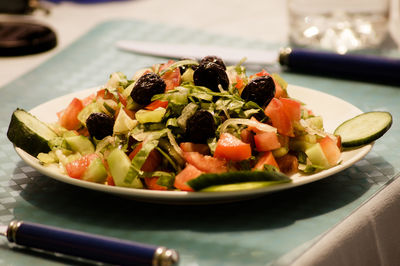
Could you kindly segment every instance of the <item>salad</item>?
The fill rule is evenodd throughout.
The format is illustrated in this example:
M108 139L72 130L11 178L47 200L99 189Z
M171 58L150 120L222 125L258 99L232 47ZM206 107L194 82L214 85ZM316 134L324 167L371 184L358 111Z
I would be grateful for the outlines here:
M340 164L342 148L360 146L371 142L383 135L391 127L392 117L388 112L368 112L345 122L332 134L324 131L322 118L308 109L304 103L290 97L287 92L287 83L276 73L271 74L264 70L248 76L243 65L226 66L220 57L208 56L199 61L193 60L170 61L139 70L130 78L120 72L112 73L108 81L94 93L83 99L74 98L67 107L60 107L57 123L45 123L19 107L13 113L7 135L14 144L38 159L42 165L54 168L72 178L114 186L156 190L204 191L227 191L258 188L291 181L290 176L298 172L308 175Z

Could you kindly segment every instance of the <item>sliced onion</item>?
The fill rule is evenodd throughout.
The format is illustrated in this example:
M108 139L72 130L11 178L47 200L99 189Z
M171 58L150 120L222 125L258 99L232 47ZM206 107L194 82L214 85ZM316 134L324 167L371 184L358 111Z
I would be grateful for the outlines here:
M169 130L168 129L167 134L168 138L172 146L179 155L183 158L183 152L182 150L177 143L171 131Z
M270 125L255 121L254 120L237 118L231 118L233 119L228 119L221 125L220 130L221 133L225 131L228 126L235 124L240 124L249 126L257 128L259 130L267 132L277 132L277 129L274 127L270 126Z
M313 135L317 135L323 137L324 137L328 134L322 130L316 129L312 127L311 126L306 120L302 119L301 118L300 123L304 128L307 133Z

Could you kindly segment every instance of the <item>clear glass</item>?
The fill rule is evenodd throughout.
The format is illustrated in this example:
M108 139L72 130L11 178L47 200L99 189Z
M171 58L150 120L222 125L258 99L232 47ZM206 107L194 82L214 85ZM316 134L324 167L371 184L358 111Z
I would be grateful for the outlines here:
M290 28L290 40L293 45L298 46L305 46L333 50L342 54L352 50L368 49L375 48L380 45L387 35L388 31L389 11L389 0L288 0L288 12Z

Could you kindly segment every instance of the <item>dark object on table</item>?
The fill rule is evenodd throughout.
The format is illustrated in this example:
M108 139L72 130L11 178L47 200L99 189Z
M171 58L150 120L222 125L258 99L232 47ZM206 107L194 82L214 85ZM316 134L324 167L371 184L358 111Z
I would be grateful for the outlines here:
M50 11L38 0L0 0L0 13L7 14L30 14L37 10L41 10L45 12L48 15Z
M354 80L360 80L364 82L381 83L391 85L400 85L400 58L391 58L378 55L368 54L347 54L343 55L327 51L323 51L304 49L301 48L295 49L286 48L281 50L279 57L280 64L292 72L296 72L306 74L326 76L334 78L340 78Z
M9 21L0 21L0 56L19 56L40 53L54 48L57 44L57 38L55 32L47 26L34 22L11 20Z
M4 226L1 226L0 235L6 236L9 241L19 245L63 254L91 260L93 261L109 263L115 265L170 266L177 265L179 261L179 255L177 251L163 247L96 235L70 230L43 225L35 223L18 221L11 221L4 232Z

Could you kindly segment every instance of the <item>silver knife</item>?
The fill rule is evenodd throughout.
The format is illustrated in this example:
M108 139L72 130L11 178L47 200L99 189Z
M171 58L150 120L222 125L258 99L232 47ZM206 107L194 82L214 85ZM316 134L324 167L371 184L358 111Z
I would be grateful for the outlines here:
M175 44L127 40L117 41L117 47L122 50L134 52L147 55L181 59L186 58L200 59L209 55L216 55L222 58L227 64L236 64L245 57L246 59L246 63L251 64L263 65L268 64L275 64L278 58L278 54L276 51L270 50L263 51L246 49L223 47L219 46L197 45Z
M203 45L176 44L160 42L152 42L129 40L121 40L116 43L117 47L122 50L146 55L178 59L189 58L200 59L205 56L210 55L215 55L220 57L228 64L236 64L244 58L247 65L255 65L276 66L280 64L284 70L289 70L293 72L298 72L315 75L328 75L337 78L346 78L383 83L400 85L400 59L366 54L339 54L327 51L311 49L297 48L283 48L278 51L267 49L240 49L228 47Z

